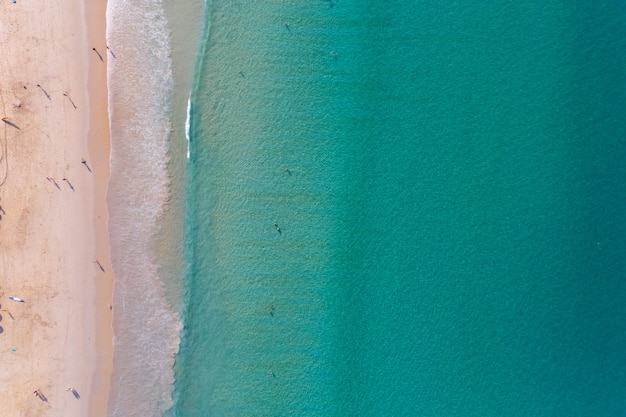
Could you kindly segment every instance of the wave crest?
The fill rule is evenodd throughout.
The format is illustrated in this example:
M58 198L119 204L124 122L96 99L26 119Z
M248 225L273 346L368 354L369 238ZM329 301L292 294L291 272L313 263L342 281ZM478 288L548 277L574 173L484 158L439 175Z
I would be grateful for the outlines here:
M173 84L171 53L167 23L161 0L109 0L107 7L107 42L116 55L108 60L109 111L111 135L111 175L107 200L109 211L109 229L112 252L111 258L116 279L113 298L114 312L114 366L108 416L161 415L172 405L171 392L174 380L173 371L174 357L178 350L181 325L180 318L166 300L153 243L159 228L159 221L168 198L169 179L167 169L169 140L171 129L170 106Z

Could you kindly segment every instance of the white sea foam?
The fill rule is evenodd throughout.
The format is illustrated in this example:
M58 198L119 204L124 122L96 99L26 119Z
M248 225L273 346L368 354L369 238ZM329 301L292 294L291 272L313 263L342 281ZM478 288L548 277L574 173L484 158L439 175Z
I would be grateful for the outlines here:
M191 158L190 157L190 122L191 100L191 94L190 94L187 105L187 110L185 126L185 131L187 143L187 159Z
M108 406L108 415L116 417L139 416L161 416L172 404L171 397L174 357L178 349L181 324L178 315L167 302L153 245L168 195L169 180L166 166L169 136L171 131L170 102L173 86L171 57L167 24L161 0L109 0L107 7L107 43L117 58L109 57L108 78L111 137L111 174L108 202L110 216L109 225L113 267L116 279L114 293L114 366L111 394Z

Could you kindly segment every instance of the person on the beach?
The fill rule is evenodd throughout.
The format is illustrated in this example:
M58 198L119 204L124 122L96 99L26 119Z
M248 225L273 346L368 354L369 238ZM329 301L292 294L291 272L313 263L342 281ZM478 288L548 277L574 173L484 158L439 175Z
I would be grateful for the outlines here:
M84 159L82 159L82 164L85 165L86 169L87 168L91 173L92 171L88 164L87 165L87 161Z
M95 53L96 51L96 53L101 61L104 62L103 59L102 55L99 53L95 47L92 48L92 49Z

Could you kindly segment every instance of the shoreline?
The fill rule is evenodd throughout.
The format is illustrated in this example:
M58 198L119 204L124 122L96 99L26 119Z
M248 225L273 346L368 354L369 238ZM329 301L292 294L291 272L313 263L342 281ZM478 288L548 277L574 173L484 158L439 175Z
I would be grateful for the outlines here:
M8 416L105 416L110 387L112 364L112 314L108 307L111 303L113 279L109 253L106 198L109 175L108 159L110 146L106 79L105 0L92 1L72 0L60 4L19 1L1 3L0 45L4 52L0 64L4 77L0 81L1 104L4 121L0 126L1 151L0 159L0 359L3 363L0 379L9 382L0 386L0 403ZM9 300L9 295L24 298L23 304ZM101 61L92 47L104 54Z
M89 119L88 152L95 171L94 217L93 221L96 239L96 258L100 263L96 264L106 276L105 280L96 279L96 308L95 312L96 326L96 349L97 357L89 405L89 415L105 417L110 392L113 363L113 340L112 311L106 307L112 305L114 278L110 258L111 252L107 227L108 221L107 195L110 172L109 160L110 150L110 136L108 111L107 64L110 57L106 42L106 14L107 0L85 1L86 13L85 18L90 45L104 55L105 66L91 57L89 64L88 87L91 111Z

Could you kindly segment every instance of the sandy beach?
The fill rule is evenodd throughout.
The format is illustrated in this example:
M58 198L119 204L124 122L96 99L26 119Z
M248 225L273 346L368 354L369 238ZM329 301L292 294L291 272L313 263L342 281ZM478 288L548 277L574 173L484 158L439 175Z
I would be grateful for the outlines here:
M105 44L105 0L48 2L0 1L0 45L3 51L0 61L0 102L3 121L0 125L0 312L0 403L3 416L106 416L112 361L111 295L113 280L109 258L106 199L109 170L109 134L107 110L106 63L111 56ZM11 300L9 296L20 297L24 302Z

